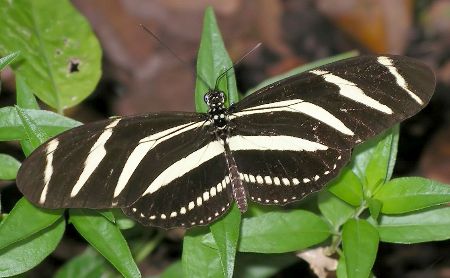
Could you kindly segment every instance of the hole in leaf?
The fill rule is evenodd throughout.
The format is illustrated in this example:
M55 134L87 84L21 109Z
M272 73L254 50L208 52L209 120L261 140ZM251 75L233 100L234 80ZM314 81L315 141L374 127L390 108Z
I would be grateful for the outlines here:
M78 59L70 59L68 67L68 70L70 74L77 72L79 72L79 68L80 62Z

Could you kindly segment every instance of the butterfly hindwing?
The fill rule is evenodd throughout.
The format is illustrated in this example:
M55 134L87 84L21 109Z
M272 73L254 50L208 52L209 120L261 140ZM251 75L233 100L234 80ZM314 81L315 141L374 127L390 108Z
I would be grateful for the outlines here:
M130 206L123 209L124 213L134 218L142 224L165 228L182 227L187 228L196 225L205 225L213 221L224 214L228 209L232 203L230 179L229 179L224 157L222 153L204 161L209 152L213 152L214 144L218 149L222 149L222 143L217 142L213 142L202 151L188 157L189 160L199 162L195 167L186 174L182 175L183 170L189 163L174 164L172 169L180 175L172 181L168 176L165 178L171 180L168 184L161 187L155 191L142 194L138 200Z

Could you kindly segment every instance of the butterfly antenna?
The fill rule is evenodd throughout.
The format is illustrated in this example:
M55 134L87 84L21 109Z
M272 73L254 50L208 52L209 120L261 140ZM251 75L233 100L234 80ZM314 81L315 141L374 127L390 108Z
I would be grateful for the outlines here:
M221 74L219 76L216 81L215 87L213 88L217 89L220 81L228 72L230 70L234 68L242 62L245 58L251 54L256 50L262 45L261 41L260 43L256 44L253 48L243 55L243 56L233 63L233 65L227 69Z
M162 46L168 51L182 64L192 70L191 66L185 61L178 56L171 48L162 41L159 37L143 24L139 24L140 27L147 33L151 36L157 41L159 42L161 46ZM211 88L205 80L199 75L195 72L194 73L194 77L199 79L200 81L204 83L204 85L210 89L212 89Z

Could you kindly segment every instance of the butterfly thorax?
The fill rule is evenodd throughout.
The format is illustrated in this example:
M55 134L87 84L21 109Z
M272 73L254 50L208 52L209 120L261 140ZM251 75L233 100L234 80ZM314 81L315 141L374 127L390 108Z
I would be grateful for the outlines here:
M208 113L211 122L213 122L215 127L215 135L217 139L223 141L225 152L225 157L229 173L228 174L231 181L233 198L236 202L239 209L243 214L247 209L247 192L240 178L240 174L235 160L228 144L228 139L230 134L229 121L227 110L225 107L225 97L224 92L217 90L211 90L205 95L204 99L209 108Z
M228 121L227 110L225 107L225 96L223 91L215 90L211 90L205 95L204 99L208 107L208 114L211 122L213 122L215 127L222 130L227 128Z

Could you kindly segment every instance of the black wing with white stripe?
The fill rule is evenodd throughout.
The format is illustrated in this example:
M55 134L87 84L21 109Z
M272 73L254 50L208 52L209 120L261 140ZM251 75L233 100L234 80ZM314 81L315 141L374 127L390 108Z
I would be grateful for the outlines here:
M131 117L117 118L85 125L70 130L50 140L41 146L28 157L21 167L17 180L18 187L31 202L47 208L81 207L90 208L105 208L129 206L139 198L148 187L163 186L163 181L158 184L152 183L160 173L184 156L213 139L209 131L209 122L205 121L205 115L190 113L163 113Z
M263 204L282 204L301 199L312 192L319 190L340 171L350 158L351 150L354 146L415 114L429 102L435 87L434 75L428 67L413 59L396 56L362 56L327 65L277 82L258 91L226 109L222 92L215 90L208 91L205 100L210 108L207 114L185 113L165 113L112 119L75 128L48 141L35 151L22 165L17 178L18 187L30 201L42 207L53 208L75 207L96 208L121 207L125 213L143 224L166 228L205 225L222 216L235 200L243 213L247 207L247 198Z
M321 67L302 74L285 79L270 85L245 98L230 109L231 115L232 137L237 139L229 145L251 199L262 204L282 204L298 200L310 193L321 189L329 181L336 176L351 157L351 150L354 146L415 114L427 104L434 90L435 78L429 68L413 59L395 56L364 56L346 60ZM245 143L249 145L246 150L240 145Z

